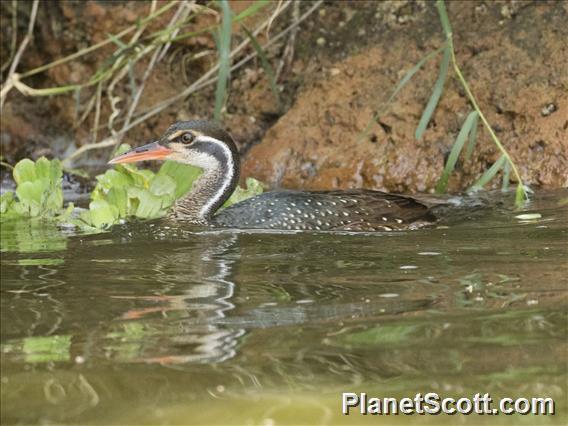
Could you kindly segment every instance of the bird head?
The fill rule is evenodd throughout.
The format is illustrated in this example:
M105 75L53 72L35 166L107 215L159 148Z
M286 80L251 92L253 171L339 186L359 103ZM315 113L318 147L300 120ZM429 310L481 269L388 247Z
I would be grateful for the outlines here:
M170 160L198 167L207 170L215 169L222 165L232 167L238 160L238 152L235 144L229 133L215 123L203 120L179 121L170 126L159 140L130 150L110 160L108 164L116 164L129 163L147 160Z

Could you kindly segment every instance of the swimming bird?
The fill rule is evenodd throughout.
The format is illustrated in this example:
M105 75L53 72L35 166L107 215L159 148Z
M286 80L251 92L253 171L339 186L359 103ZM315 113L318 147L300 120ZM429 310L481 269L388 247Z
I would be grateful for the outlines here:
M411 197L364 189L355 190L305 191L280 190L267 192L221 209L238 184L240 168L239 154L232 136L217 124L203 120L174 122L159 140L131 150L110 160L110 165L148 160L171 160L201 168L203 172L194 184L190 192L174 204L170 217L176 220L205 226L253 229L328 231L332 230L359 231L388 231L398 229L415 228L434 223L437 219L427 205Z

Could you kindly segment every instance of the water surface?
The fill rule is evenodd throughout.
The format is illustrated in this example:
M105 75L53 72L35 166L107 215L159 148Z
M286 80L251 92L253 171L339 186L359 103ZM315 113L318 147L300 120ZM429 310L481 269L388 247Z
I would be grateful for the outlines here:
M215 232L192 228L177 228L162 222L131 223L97 235L79 235L44 224L2 221L1 296L1 418L3 424L281 424L390 423L545 424L566 422L568 227L568 191L538 195L523 213L500 207L451 221L441 228L368 234ZM489 392L494 399L504 396L553 397L558 414L547 417L513 416L403 416L378 419L369 417L341 415L341 392L367 392L370 396L401 397L433 391L443 396L466 396ZM541 218L523 219L515 216L538 212Z

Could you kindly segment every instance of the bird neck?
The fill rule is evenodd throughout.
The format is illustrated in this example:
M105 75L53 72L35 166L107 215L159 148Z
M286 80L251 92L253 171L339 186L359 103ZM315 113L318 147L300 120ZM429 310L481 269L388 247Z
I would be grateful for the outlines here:
M215 213L225 202L232 194L238 184L240 168L238 160L231 156L216 162L214 166L204 169L202 174L194 183L190 192L183 198L177 201L173 210L173 214L175 218L189 221L193 223L204 224L208 224Z

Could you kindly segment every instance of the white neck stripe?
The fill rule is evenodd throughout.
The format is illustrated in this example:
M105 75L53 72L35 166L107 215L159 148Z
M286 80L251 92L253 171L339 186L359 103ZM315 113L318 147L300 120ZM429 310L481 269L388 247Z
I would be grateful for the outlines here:
M212 197L204 204L199 213L201 217L205 217L209 213L215 213L210 211L213 205L218 202L232 182L234 175L234 160L232 152L226 144L214 138L206 136L200 136L195 140L217 144L220 147L227 161L227 172L223 179L223 183ZM206 169L203 173L207 173Z

